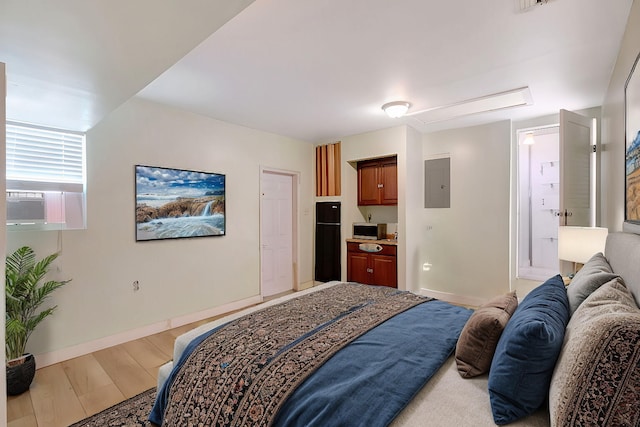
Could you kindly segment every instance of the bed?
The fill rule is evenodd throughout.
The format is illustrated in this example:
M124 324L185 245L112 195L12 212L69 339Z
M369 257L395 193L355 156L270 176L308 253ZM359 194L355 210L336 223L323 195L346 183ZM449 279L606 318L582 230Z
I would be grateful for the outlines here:
M576 276L575 292L566 291L560 275L550 279L509 310L493 301L473 311L444 302L388 288L340 282L331 282L241 311L202 326L177 338L174 350L174 360L161 368L158 377L158 399L150 418L153 423L165 425L191 425L446 426L450 425L471 426L506 424L517 426L589 425L588 413L580 419L581 408L600 407L595 425L640 425L638 394L640 387L640 267L640 236L616 232L608 237L606 255L616 272L590 274L591 264L585 265L585 279ZM590 360L584 360L585 344L607 341L593 337L591 316L601 319L603 314L591 315L607 301L618 298L626 301L623 308L610 304L608 311L617 315L597 331L611 329L611 323L623 321L623 339L627 341L626 362L615 366L620 371L616 396L603 396L602 389L612 387L600 381L574 381L588 374L585 367L602 373L602 359L619 358L620 341L609 341L609 347L588 350ZM499 313L491 321L492 328L502 321L483 363L490 365L472 375L462 359L461 342L473 342L473 322L483 314ZM545 342L530 339L532 325L541 325ZM544 375L527 371L528 367L544 364ZM581 301L574 314L571 310L577 292ZM486 354L487 335L479 335ZM590 288L586 292L579 283L586 280ZM580 323L572 324L572 314Z

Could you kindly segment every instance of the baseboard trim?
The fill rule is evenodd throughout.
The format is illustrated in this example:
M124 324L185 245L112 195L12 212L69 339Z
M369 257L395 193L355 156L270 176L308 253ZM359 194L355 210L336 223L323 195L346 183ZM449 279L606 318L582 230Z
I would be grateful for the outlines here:
M314 281L307 281L309 282L305 282L298 285L297 291L300 291L312 288L315 284Z
M477 307L486 302L486 299L476 297L459 295L440 291L433 290L425 288L420 288L420 294L438 299L443 301L461 305Z
M209 309L194 313L166 320L142 327L109 336L95 340L51 352L38 355L35 356L37 368L41 368L95 352L110 347L158 333L171 329L212 317L217 316L248 307L263 302L262 296L258 295L252 297L233 302Z

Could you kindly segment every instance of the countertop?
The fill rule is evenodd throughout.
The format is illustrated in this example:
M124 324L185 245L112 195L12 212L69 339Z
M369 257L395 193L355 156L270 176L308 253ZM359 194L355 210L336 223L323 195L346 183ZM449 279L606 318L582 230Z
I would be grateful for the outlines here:
M386 239L376 240L360 239L348 238L347 237L346 242L357 243L371 243L383 245L391 245L396 246L399 244L398 243L397 239Z

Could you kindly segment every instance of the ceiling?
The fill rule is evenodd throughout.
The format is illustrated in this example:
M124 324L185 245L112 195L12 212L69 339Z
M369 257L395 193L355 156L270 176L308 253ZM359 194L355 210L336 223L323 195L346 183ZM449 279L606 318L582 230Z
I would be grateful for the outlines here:
M134 0L87 1L83 0L36 0L30 1L0 0L0 62L6 63L7 85L7 119L15 120L79 131L86 131L127 100L132 97L254 0L190 0L188 9L180 1Z
M562 108L575 110L602 105L633 0L554 0L522 10L525 0L444 1L426 0L331 0L315 1L281 0L190 0L188 8L180 2L150 0L95 2L80 0L34 1L0 0L0 61L6 62L8 83L7 118L76 130L88 130L133 95L229 122L311 142L331 141L349 135L405 124L424 132L507 119L519 120L555 113ZM430 109L527 86L533 99L530 105L433 122L420 113L394 120L385 116L380 106L388 101L405 100L412 104L410 112Z

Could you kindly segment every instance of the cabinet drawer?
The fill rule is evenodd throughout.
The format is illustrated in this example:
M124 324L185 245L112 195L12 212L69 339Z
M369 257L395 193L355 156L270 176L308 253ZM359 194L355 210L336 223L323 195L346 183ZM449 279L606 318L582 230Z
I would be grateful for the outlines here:
M347 242L347 251L349 252L364 253L368 253L381 255L385 255L396 256L397 250L397 246L393 245L379 245L382 249L378 252L372 252L364 251L359 248L360 243L354 242ZM375 245L378 243L370 243Z

